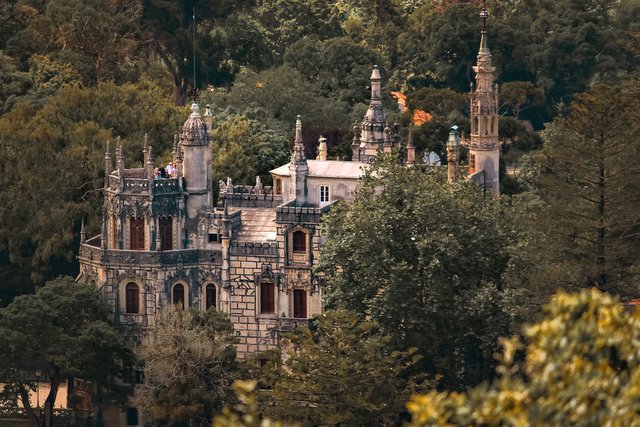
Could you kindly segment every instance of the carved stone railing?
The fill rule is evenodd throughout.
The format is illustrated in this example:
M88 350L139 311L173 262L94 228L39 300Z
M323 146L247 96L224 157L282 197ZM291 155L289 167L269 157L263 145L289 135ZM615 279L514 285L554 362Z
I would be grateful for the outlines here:
M290 332L298 328L303 327L310 327L311 323L311 319L295 318L278 318L276 322L276 330L279 332Z
M125 178L124 183L124 191L127 192L138 193L148 191L149 179L129 178Z
M278 256L278 246L277 242L232 242L230 246L231 253L234 255L250 255L273 256Z
M133 264L138 265L170 265L187 264L210 263L221 263L221 250L190 249L167 251L140 251L103 249L85 244L80 246L80 258L86 261L97 261L103 263L129 265Z
M319 224L323 215L329 212L334 202L321 208L309 207L299 207L290 202L286 204L278 206L276 209L276 218L275 222L278 224L285 223L302 223Z
M153 186L154 194L163 194L174 193L179 192L180 188L179 187L179 178L167 178L165 179L159 179L153 181Z

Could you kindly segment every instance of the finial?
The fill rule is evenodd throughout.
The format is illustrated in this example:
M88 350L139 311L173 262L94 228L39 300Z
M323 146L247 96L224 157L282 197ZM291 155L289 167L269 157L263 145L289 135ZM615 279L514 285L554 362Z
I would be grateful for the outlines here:
M85 242L86 240L86 232L85 227L84 216L81 221L80 240L80 242L81 244Z
M111 159L110 146L110 141L108 138L106 142L105 159Z
M211 107L210 109L210 104L206 104L205 117L210 117L212 116Z
M486 7L486 0L483 0L483 8L481 12L480 13L480 17L481 17L483 21L482 32L485 33L486 33L486 21L489 16L489 13Z
M124 156L122 142L120 136L118 136L117 138L117 142L118 158L123 160Z
M148 146L148 164L153 164L153 155L152 146Z
M297 144L302 143L302 127L301 116L297 115L296 121L296 125L295 142Z
M144 148L147 148L149 146L148 141L148 135L146 132L144 135Z

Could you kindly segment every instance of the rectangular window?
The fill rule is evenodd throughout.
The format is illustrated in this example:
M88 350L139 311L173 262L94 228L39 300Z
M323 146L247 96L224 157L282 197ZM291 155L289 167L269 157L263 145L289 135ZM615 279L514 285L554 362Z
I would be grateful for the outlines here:
M260 313L275 313L275 283L260 283Z
M293 233L293 252L296 253L305 253L306 251L306 233L302 231L298 230Z
M275 178L274 181L274 191L275 195L281 195L282 193L282 180L279 178Z
M326 205L329 203L330 199L330 195L329 186L320 186L319 189L319 198L320 202L319 204L321 207Z
M171 217L166 218L162 216L159 220L159 233L161 241L161 250L172 250L173 241L172 228L173 225Z
M469 153L469 173L471 173L475 172L476 165L475 158L475 154L471 153Z
M144 218L138 218L130 217L130 250L145 250L145 241Z
M117 217L113 215L111 222L111 231L110 248L113 249L118 249L118 243L117 222Z
M293 318L307 318L307 303L306 299L307 295L305 290L294 290L293 293L294 300L293 305Z

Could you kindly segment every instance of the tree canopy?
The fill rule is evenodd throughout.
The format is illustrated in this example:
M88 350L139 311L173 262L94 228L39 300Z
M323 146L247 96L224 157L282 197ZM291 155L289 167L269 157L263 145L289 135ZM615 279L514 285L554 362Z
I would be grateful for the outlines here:
M407 397L426 385L412 369L420 358L415 348L404 351L394 351L390 337L382 335L377 324L354 312L339 309L335 311L329 311L314 320L313 330L302 328L289 335L284 342L284 361L276 375L272 393L275 405L265 405L264 410L278 419L296 422L302 425L361 425L365 424L388 425L399 422Z
M231 385L239 379L242 371L241 364L236 358L235 339L232 326L227 316L213 309L203 312L192 309L185 311L169 305L157 315L155 326L148 342L143 344L138 351L144 365L144 383L136 388L133 402L141 409L142 413L156 425L176 426L209 425L214 415L220 413L223 406L235 403L236 398Z
M519 234L503 206L497 201L485 196L471 183L465 182L450 186L441 174L421 172L418 168L402 168L392 161L374 164L362 180L353 205L336 207L323 223L327 241L321 251L320 268L326 275L326 302L331 307L343 307L370 315L398 348L416 347L424 359L423 366L428 372L441 374L443 384L450 387L476 383L490 376L493 370L493 356L497 338L509 332L515 290L506 284L505 278L515 257L511 247L517 243Z
M503 350L500 356L499 379L492 383L479 386L465 393L441 393L434 391L428 394L414 397L408 405L413 417L412 426L494 426L513 425L590 426L595 425L638 426L640 365L638 357L640 353L640 314L635 308L627 309L615 298L593 289L576 294L557 293L544 309L542 319L526 328L522 339L516 337L502 340Z
M109 320L110 307L99 300L99 290L90 286L77 284L70 277L61 277L47 283L34 294L17 297L10 305L0 310L0 380L4 385L0 398L0 403L13 407L19 402L27 411L35 426L45 419L50 423L59 385L69 377L78 377L115 390L126 365L130 365L134 359L131 351L120 333ZM50 392L45 398L43 420L39 420L29 401L29 391L36 389L31 371L37 369L42 370L50 385Z

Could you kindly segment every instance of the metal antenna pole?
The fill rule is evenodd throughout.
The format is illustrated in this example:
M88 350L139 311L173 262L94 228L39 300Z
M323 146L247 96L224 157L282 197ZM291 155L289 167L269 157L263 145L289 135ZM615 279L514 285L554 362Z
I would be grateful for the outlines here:
M193 93L194 103L197 102L197 88L196 83L197 85L196 74L196 10L194 4L193 9L192 21L193 31L193 87Z

